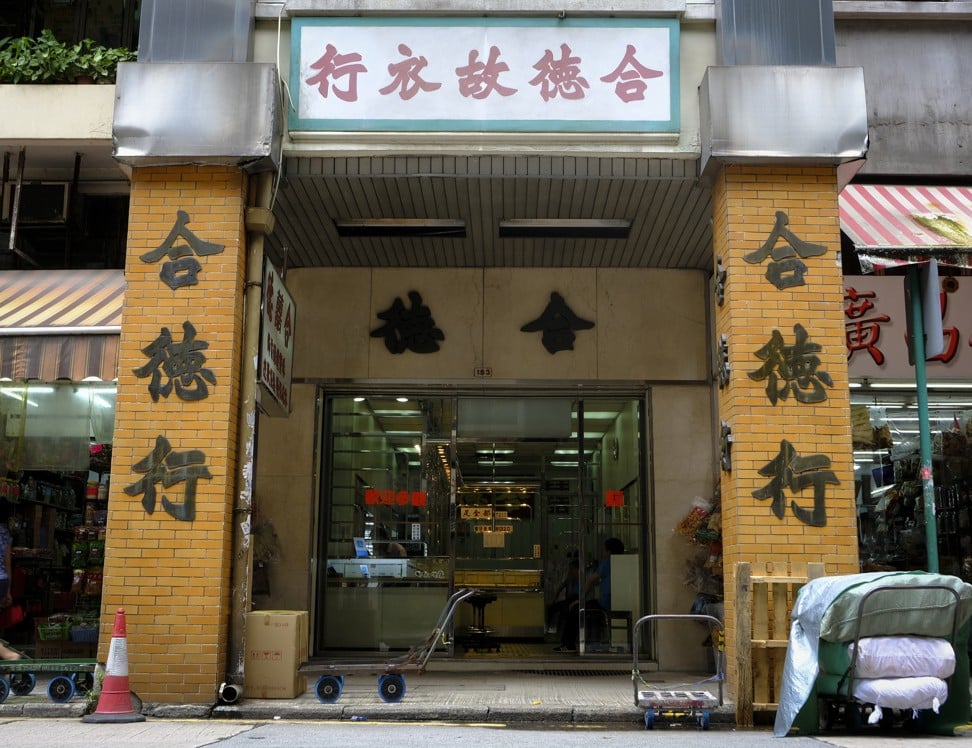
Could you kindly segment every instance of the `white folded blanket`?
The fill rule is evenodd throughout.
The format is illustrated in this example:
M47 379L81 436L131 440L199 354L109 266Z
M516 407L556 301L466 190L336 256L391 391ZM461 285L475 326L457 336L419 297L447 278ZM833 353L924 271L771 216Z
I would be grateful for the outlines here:
M855 670L855 678L896 678L930 676L937 678L948 678L954 673L956 661L954 652L950 643L945 639L909 636L883 636L860 639L858 657ZM848 644L848 656L853 657L854 643Z
M948 686L942 679L927 676L919 677L867 679L855 680L853 686L853 696L857 701L875 705L875 709L868 721L873 724L878 722L882 715L881 708L921 710L931 708L936 714L948 698Z

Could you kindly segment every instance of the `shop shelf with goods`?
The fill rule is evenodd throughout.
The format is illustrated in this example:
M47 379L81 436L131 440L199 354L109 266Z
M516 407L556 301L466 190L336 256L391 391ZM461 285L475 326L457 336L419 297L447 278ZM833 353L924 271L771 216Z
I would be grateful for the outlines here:
M872 439L855 435L854 455L856 471L860 556L863 571L888 571L926 568L927 556L923 487L917 437L911 434L898 434L886 426L874 427ZM934 486L936 530L940 571L972 581L972 453L968 431L971 419L963 426L957 414L932 434L932 477Z
M31 618L45 616L60 610L70 610L74 605L69 593L69 562L71 526L79 517L85 474L47 471L25 471L19 474L11 474L0 480L0 499L5 503L8 514L8 526L13 540L11 592L14 604L22 607L26 617L20 626L4 632L6 638L18 645L31 646L36 636Z

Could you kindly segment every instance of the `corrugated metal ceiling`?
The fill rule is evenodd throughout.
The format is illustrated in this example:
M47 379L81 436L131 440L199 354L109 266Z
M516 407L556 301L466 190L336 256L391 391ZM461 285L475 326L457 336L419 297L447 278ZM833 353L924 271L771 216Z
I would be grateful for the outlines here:
M711 268L711 197L709 189L697 180L697 160L640 157L610 158L563 156L459 156L287 157L274 208L277 229L268 237L267 252L279 266L287 248L287 267L333 266L416 267L554 267ZM630 219L631 231L627 239L500 239L498 221L506 219ZM460 219L467 225L465 238L339 238L334 220L379 218Z

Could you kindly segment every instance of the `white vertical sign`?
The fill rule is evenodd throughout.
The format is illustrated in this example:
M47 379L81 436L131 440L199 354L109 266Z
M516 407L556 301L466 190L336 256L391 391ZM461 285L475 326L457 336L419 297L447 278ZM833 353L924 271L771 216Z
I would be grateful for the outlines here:
M257 377L261 392L260 409L270 416L285 416L289 414L291 401L291 384L296 312L295 304L282 279L272 264L268 260L264 266L261 320L260 351Z

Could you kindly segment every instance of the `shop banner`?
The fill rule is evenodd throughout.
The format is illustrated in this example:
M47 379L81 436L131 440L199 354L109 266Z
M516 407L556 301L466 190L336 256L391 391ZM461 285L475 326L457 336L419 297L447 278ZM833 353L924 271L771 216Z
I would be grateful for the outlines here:
M295 100L289 129L296 131L575 131L679 132L679 27L677 19L437 18L295 18L292 25L290 90Z
M909 362L907 335L909 310L905 300L905 278L900 276L847 276L844 280L844 318L850 378L886 379L910 381L914 379L914 368ZM942 313L943 352L927 361L927 378L931 380L972 380L972 278L964 276L942 277L939 297Z

